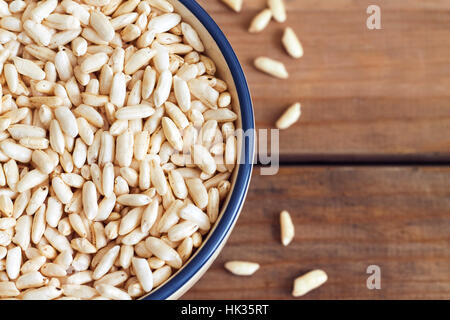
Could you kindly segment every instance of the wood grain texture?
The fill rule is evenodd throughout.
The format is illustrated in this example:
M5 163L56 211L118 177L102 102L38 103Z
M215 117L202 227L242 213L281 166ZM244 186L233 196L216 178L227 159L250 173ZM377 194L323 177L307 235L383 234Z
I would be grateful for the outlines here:
M272 128L277 118L291 102L301 101L303 114L301 121L280 135L280 159L285 162L299 163L308 161L435 162L450 160L450 62L450 2L445 0L376 0L382 11L382 30L371 31L366 28L366 9L372 0L285 0L288 8L288 21L282 25L272 21L264 33L252 35L245 31L254 15L264 8L266 0L245 0L243 11L237 15L218 0L199 0L226 34L241 61L251 89L258 129ZM286 166L275 176L260 176L256 168L244 210L227 245L213 266L183 299L291 299L292 282L295 277L315 268L322 268L329 274L329 281L321 288L307 295L305 299L450 299L450 196L450 166L351 167L326 166ZM253 59L261 54L284 61L291 75L289 80L281 81L262 74L253 67ZM304 46L305 55L300 61L289 58L281 46L280 39L284 26L291 26L298 34ZM238 259L257 261L262 267L252 278L235 277L224 270L224 262ZM280 243L278 216L282 209L290 210L296 227L295 241L285 249ZM372 264L380 265L382 273L382 290L368 290L366 268Z
M376 0L382 11L382 30L369 31L366 27L366 8L374 1L364 0L301 0L286 0L288 11L288 20L283 25L272 21L266 30L259 35L249 34L246 30L253 16L265 6L266 0L245 0L243 11L239 15L230 10L218 0L198 0L200 4L207 10L226 34L242 63L251 88L258 128L272 128L277 118L291 102L301 101L303 114L300 122L293 127L281 133L280 142L281 161L341 161L356 160L379 161L446 161L450 159L450 103L450 2L443 0L410 0ZM288 80L281 81L262 74L253 68L252 61L259 54L282 60L286 64L291 76ZM280 37L285 26L291 26L298 34L304 46L305 54L301 60L295 60L288 57L281 46Z
M329 281L322 287L308 294L305 299L450 299L450 209L450 167L307 167L282 167L277 176L261 177L256 169L244 209L231 237L220 256L206 274L183 298L188 299L291 299L292 282L295 277L315 268L323 268L329 276ZM238 259L259 262L262 268L250 279L230 275L223 267L224 262ZM279 212L284 209L290 211L296 228L296 235L292 244L286 248L281 245L278 220ZM367 290L366 285L366 269L371 264L380 265L382 275L382 290Z

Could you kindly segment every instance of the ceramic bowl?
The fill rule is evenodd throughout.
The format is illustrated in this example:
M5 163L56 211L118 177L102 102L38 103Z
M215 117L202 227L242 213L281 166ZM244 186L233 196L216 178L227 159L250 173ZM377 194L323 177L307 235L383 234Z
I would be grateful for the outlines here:
M216 64L218 76L227 82L233 103L233 109L238 115L235 128L244 130L246 138L238 138L238 163L231 177L231 189L222 207L219 218L205 238L201 247L197 249L193 255L183 267L175 273L163 284L147 295L142 299L176 299L181 296L199 280L219 254L226 242L237 220L243 205L250 182L254 152L254 119L251 98L245 77L240 64L231 46L218 26L200 5L195 0L168 0L175 6L175 11L181 15L183 20L192 25L201 37L206 49L206 53Z

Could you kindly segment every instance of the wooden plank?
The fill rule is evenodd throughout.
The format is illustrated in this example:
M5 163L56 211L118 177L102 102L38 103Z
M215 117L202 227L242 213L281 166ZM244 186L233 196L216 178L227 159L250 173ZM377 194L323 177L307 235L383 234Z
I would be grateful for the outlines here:
M426 1L380 0L375 3L381 7L382 17L382 30L369 31L366 27L366 8L375 2L368 0L335 0L331 1L305 0L300 1L286 0L288 11L288 21L283 24L272 22L264 32L256 35L245 32L253 16L265 6L266 0L245 0L243 12L235 14L219 1L199 0L226 34L242 62L252 92L258 128L272 128L274 123L285 107L295 101L302 101L303 113L300 123L281 133L280 151L282 161L345 160L445 161L450 159L450 140L447 133L450 126L450 15L450 2L443 0ZM286 64L291 76L289 80L281 81L258 72L251 64L257 55L265 55L282 60ZM283 28L288 25L295 29L304 45L305 55L300 61L289 58L281 47L280 40Z
M199 282L185 295L183 299L290 299L293 278L312 269L322 268L329 274L329 281L322 287L306 296L307 299L450 299L450 209L450 167L292 167L283 167L277 176L262 177L256 168L243 212L228 242L220 256ZM236 277L223 270L224 262L237 259L260 262L262 268L251 278ZM296 235L292 244L284 248L280 243L278 215L283 208L290 211L296 227ZM373 264L380 266L382 290L367 290L366 285L366 268Z

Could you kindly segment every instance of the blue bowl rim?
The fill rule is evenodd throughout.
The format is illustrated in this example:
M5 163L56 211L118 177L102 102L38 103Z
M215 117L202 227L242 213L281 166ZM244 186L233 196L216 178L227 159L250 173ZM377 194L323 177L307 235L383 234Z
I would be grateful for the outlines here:
M242 207L250 182L254 152L254 118L252 104L249 90L246 79L239 61L230 44L223 33L218 26L205 10L195 0L179 0L186 8L190 10L208 31L216 42L224 57L231 72L236 88L240 104L242 128L245 133L251 132L243 142L243 147L246 152L243 156L244 160L239 166L236 182L226 209L221 218L217 223L208 240L195 254L188 264L181 269L176 275L165 284L144 298L146 300L161 300L169 298L187 283L208 261L220 246L234 224Z

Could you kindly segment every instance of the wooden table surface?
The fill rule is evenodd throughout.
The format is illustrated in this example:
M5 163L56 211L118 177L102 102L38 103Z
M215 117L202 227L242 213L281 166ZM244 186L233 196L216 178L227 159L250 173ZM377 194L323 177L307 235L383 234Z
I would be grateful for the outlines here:
M329 281L304 299L450 299L450 166L446 165L450 158L450 2L446 0L376 0L285 0L288 10L288 21L282 25L273 21L261 34L251 35L245 31L252 17L265 7L266 0L244 0L243 12L236 14L217 0L199 0L228 37L244 68L253 98L257 128L272 128L277 118L288 104L298 101L302 103L302 118L296 125L280 133L280 172L274 176L261 176L256 168L243 212L224 250L205 276L185 295L184 299L291 299L292 280L310 269L321 268L329 274ZM278 80L258 72L251 63L257 55L264 55L284 61L290 74L289 80ZM291 26L297 33L303 44L305 55L300 61L289 58L281 47L280 39L284 26ZM235 277L223 269L224 262L237 259L260 262L262 268L251 278ZM296 227L295 241L286 248L280 244L278 217L281 209L290 211ZM382 30L368 30L366 26L367 8L371 4L380 5L382 15ZM366 267L377 264L381 269L381 290L368 290Z

